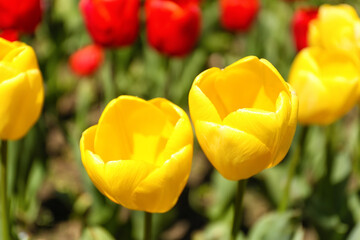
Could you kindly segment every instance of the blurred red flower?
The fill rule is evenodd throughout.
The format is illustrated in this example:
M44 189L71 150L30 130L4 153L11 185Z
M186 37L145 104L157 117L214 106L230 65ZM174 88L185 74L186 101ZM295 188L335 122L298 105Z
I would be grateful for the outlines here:
M194 47L198 39L201 29L201 12L198 0L147 0L145 5L146 17L147 38L150 45L161 53L172 56L183 56L189 53Z
M260 6L259 0L220 0L221 14L221 20L222 26L226 29L230 31L246 31L249 29L258 13Z
M101 47L97 45L89 45L85 47L78 50L70 56L69 63L70 66L73 72L80 76L85 76L93 74L98 68L102 63L104 58L104 53L102 47Z
M12 42L15 41L17 41L19 38L19 34L17 30L9 29L8 29L1 31L0 29L0 37Z
M94 42L104 47L121 47L130 45L135 41L138 34L139 22L139 14L140 0L80 0L80 8L82 12L86 26Z
M295 44L297 51L299 51L304 48L308 46L307 35L310 21L316 18L318 13L318 9L316 8L301 8L296 10L293 16L292 24L293 36Z
M36 27L41 20L42 16L42 7L41 0L0 0L0 29L4 30L9 29L15 29L21 32L28 33L33 33Z

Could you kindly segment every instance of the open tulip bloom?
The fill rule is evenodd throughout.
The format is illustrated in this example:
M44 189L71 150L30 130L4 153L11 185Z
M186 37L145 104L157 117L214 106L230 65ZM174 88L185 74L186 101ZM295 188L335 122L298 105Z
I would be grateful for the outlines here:
M156 213L166 212L174 206L186 183L190 174L193 148L193 135L191 125L186 113L182 109L163 98L158 98L148 101L132 96L120 96L109 103L103 112L97 125L91 127L83 133L80 143L82 162L89 176L97 188L112 201L130 209Z
M195 80L189 94L189 105L191 117L194 124L196 135L200 145L211 163L224 177L230 180L246 179L258 173L264 169L277 165L285 156L289 148L296 129L298 99L290 85L285 82L278 72L267 60L254 57L246 57L223 69L212 68L201 73Z

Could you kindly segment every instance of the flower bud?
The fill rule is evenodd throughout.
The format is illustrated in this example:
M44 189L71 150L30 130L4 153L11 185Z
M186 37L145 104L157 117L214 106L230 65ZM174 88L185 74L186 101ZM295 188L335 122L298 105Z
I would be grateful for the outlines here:
M99 67L102 64L104 57L103 49L99 46L95 45L90 45L78 50L70 56L69 62L70 68L71 66L72 71L80 76L85 76L93 74Z
M228 30L233 31L248 31L255 19L260 8L260 4L258 0L220 0L221 14L221 22L223 27Z
M104 47L121 47L130 45L137 39L139 24L139 14L140 0L80 0L80 8L87 28L92 38L95 43Z
M195 45L198 39L201 29L201 13L198 1L194 0L148 0L145 6L146 14L146 26L147 38L150 45L161 53L172 56L183 56L189 53Z

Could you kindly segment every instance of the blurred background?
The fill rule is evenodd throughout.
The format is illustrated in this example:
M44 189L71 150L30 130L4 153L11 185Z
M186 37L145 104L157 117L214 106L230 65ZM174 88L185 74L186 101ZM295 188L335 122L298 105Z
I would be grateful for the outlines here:
M98 192L88 177L81 162L79 147L80 134L88 127L97 123L103 109L110 100L122 94L133 95L146 99L164 96L188 112L187 97L194 78L201 72L210 67L222 68L249 54L268 59L279 71L285 80L296 53L292 27L292 19L296 10L303 7L316 7L324 3L348 3L360 11L360 2L356 0L311 0L305 1L261 0L259 10L253 22L247 31L231 32L221 26L219 0L204 0L200 2L202 17L201 33L196 45L185 57L167 57L150 46L146 38L145 13L143 0L140 13L140 34L131 46L119 48L103 48L103 63L91 74L76 75L70 68L69 59L74 52L92 43L81 14L78 0L44 0L42 20L33 34L20 36L20 40L32 46L36 53L43 76L46 93L42 115L37 123L23 139L9 142L9 177L10 211L14 214L13 227L20 239L142 239L143 213L129 210L113 203ZM289 166L289 157L276 167L262 172L250 179L244 200L244 218L242 228L242 239L256 240L260 239L279 240L285 239L308 240L324 239L329 240L343 239L354 240L360 239L360 195L359 174L360 114L358 106L334 124L331 133L331 144L336 151L330 183L324 184L326 159L327 130L323 127L311 126L306 137L303 154L290 187L289 209L281 212L277 211L285 185ZM232 205L237 183L226 180L211 166L195 140L193 164L189 181L176 206L169 212L162 214L154 214L154 239L228 239L232 218ZM293 142L299 141L297 133ZM288 155L294 150L292 146Z

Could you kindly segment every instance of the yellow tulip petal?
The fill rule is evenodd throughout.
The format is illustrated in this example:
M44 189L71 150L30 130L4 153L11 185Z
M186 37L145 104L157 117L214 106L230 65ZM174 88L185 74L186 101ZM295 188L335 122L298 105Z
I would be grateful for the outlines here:
M141 206L141 210L149 212L158 212L160 213L165 212L172 208L176 203L178 198L186 184L191 169L192 149L192 145L187 145L178 152L172 155L170 159L165 162L162 166L154 171L138 185L135 191L134 198L137 206Z
M320 33L319 25L319 21L317 19L313 19L309 24L308 31L307 39L309 47L310 46L321 46L323 45L321 41L322 41Z
M223 124L230 127L234 128L252 135L257 138L270 149L272 149L275 142L277 133L280 129L279 130L280 125L276 118L275 113L261 110L257 109L252 109L247 108L241 109L231 113L223 120Z
M0 83L0 115L2 118L0 121L0 138L2 139L15 140L23 137L39 117L42 108L44 93L41 74L38 70L31 70L24 73L19 74L15 77L4 82Z
M264 63L263 70L263 76L262 76L265 80L266 87L269 87L270 90L267 90L275 93L279 91L284 91L288 94L290 94L290 91L288 85L283 78L277 69L266 59L263 58L259 60L263 65Z
M105 164L103 175L102 175L107 184L107 194L112 196L115 200L115 202L124 206L130 209L141 210L142 206L138 206L134 201L134 192L137 187L149 174L158 168L144 159L143 161L139 160L126 160L110 161Z
M199 142L205 154L216 169L226 178L230 180L237 180L249 178L269 166L271 162L271 154L269 149L263 143L253 136L242 131L230 127L203 121L196 121L195 124L196 134Z
M12 49L16 48L15 47L11 42L4 39L0 37L0 62Z
M151 104L137 97L126 96L122 96L110 102L105 109L99 121L98 128L95 139L95 153L101 156L104 161L127 159L146 159L152 163L165 145L167 140L173 129L171 124L160 110Z
M83 158L83 164L91 180L98 189L111 200L130 209L140 210L133 200L133 196L134 190L140 182L156 169L155 166L145 161L123 160L111 161L104 163L102 159L97 155L88 150L85 150L85 155Z
M162 153L158 156L157 164L162 165L164 161L170 159L172 154L174 154L187 145L193 144L193 133L190 121L186 113L179 107L167 100L162 98L159 98L148 101L153 104L163 111L168 118L172 118L170 120L174 126L174 128L166 144Z
M104 163L102 159L100 157L89 150L85 149L82 154L82 162L87 173L89 177L96 187L101 193L105 195L111 200L114 202L116 202L115 198L110 194L109 193L108 185L106 180L104 177Z
M1 71L0 80L0 84L4 81L11 79L15 77L20 73L19 71L13 68L8 66L3 62L0 61L0 73Z
M344 4L336 5L333 6L325 4L320 7L316 23L314 21L310 24L308 37L309 39L310 46L317 46L322 47L329 50L342 50L359 53L359 46L360 37L357 31L357 25L359 24L360 20L355 10L352 6Z
M80 142L80 146L81 154L85 154L85 150L90 150L88 151L94 152L94 143L97 127L97 125L93 125L95 126L90 127L83 132Z
M180 117L182 117L183 116L185 112L180 108L168 100L164 98L157 98L147 101L152 104L158 108L163 112L165 116L171 123L171 124L175 126Z
M110 199L115 202L117 201L109 194L108 185L106 181L103 177L104 167L104 163L102 159L97 155L93 153L94 149L94 141L97 129L97 125L94 125L83 132L80 142L80 146L81 156L82 162L91 180L100 192L102 193Z
M36 57L34 50L30 47L24 44L19 47L15 48L6 55L2 60L3 63L8 65L8 66L18 70L20 72L25 71L31 69L38 69L38 65L36 61L33 60L37 58Z
M222 105L220 100L216 94L214 82L214 79L216 79L217 73L221 71L216 68L212 68L206 71L205 71L198 76L194 81L193 86L190 91L189 96L189 107L197 110L195 111L190 111L193 119L201 120L205 120L216 123L221 123L220 115L225 115L225 109ZM201 79L211 79L205 82ZM215 109L215 105L219 107Z
M242 108L256 108L274 112L275 110L275 105L277 97L281 91L288 91L287 86L278 79L279 73L272 67L270 68L266 60L261 61L256 57L247 57L235 63L224 69L222 74L217 77L215 85L217 92L226 108L228 114ZM252 84L248 84L250 80Z
M290 114L284 124L281 128L282 128L278 136L278 142L277 146L278 148L276 152L273 156L273 161L270 167L274 166L280 163L284 158L289 150L293 138L295 134L297 122L298 112L298 98L294 90L291 86L292 85L288 85L291 93L291 101L290 99L291 106L288 106L290 111ZM282 106L287 106L284 102L283 100L281 104L279 101L278 114L282 110ZM286 116L282 116L286 118L288 117Z
M93 153L94 143L98 126L96 125L91 127L84 132L80 141L80 147L83 164L91 180L98 189L111 200L128 208L133 209L138 209L133 200L133 194L134 190L141 181L147 177L150 173L156 169L155 166L144 161L123 160L104 162L100 156Z

